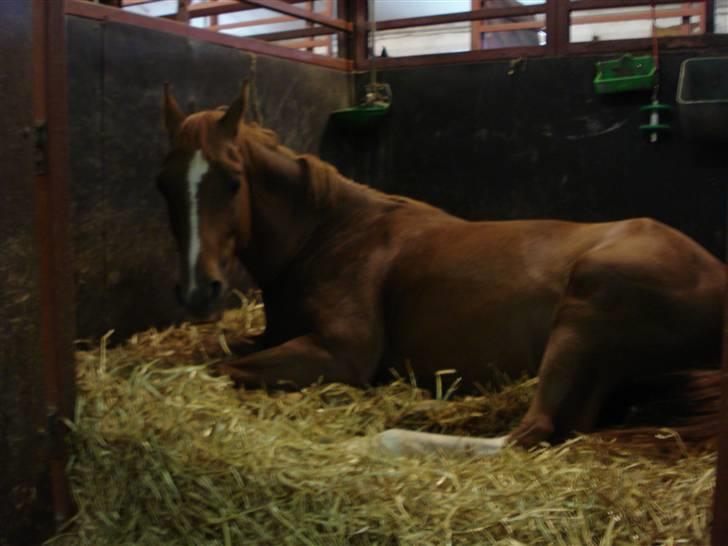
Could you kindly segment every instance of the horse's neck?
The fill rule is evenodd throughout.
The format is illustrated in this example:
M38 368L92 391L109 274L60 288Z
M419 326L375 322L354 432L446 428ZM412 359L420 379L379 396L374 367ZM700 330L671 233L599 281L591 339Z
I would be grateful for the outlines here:
M272 280L291 264L309 245L314 233L321 232L322 225L335 221L334 203L326 205L316 198L316 194L309 185L308 169L299 160L251 142L248 156L251 160L249 178L250 182L251 224L252 233L249 250L243 260L257 282L262 285Z

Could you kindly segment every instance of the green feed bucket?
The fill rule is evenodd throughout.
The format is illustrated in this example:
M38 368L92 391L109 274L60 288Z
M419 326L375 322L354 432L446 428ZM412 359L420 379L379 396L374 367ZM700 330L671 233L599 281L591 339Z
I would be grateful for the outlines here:
M594 87L597 94L606 94L648 89L652 89L655 85L657 76L656 69L652 56L642 56L634 57L629 53L620 58L596 63L597 74L594 80Z

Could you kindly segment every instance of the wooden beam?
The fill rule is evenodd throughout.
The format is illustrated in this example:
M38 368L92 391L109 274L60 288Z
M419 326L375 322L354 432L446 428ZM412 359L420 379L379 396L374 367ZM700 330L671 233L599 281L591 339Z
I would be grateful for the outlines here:
M390 30L423 26L428 26L476 20L523 16L533 15L545 12L546 6L542 4L537 5L507 7L501 8L486 8L469 11L429 16L404 18L378 22L376 26L377 30Z
M174 21L162 18L145 16L80 0L65 0L65 14L99 20L127 24L196 39L254 53L275 57L346 71L351 69L352 64L349 60L323 56L304 51L296 50L254 39L229 35L211 31L205 28L194 27Z
M246 0L246 3L258 7L263 8L293 16L299 19L319 24L342 31L348 32L352 31L352 24L344 20L330 17L321 14L309 12L309 11L292 5L280 0Z

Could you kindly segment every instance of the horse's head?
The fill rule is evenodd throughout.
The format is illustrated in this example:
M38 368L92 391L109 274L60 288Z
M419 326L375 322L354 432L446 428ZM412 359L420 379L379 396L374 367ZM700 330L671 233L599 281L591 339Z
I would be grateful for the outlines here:
M164 90L164 120L170 139L171 146L157 179L159 189L166 200L171 225L180 253L180 283L176 288L179 301L195 314L207 318L220 311L223 297L227 290L227 282L239 245L245 245L249 235L249 192L245 178L242 156L237 141L246 107L247 82L240 96L226 109L201 112L187 116L181 111L166 84Z

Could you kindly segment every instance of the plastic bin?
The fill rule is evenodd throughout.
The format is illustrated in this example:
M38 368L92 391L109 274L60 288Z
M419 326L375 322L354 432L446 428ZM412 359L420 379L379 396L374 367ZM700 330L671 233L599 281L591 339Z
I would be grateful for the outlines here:
M620 58L607 61L596 62L597 74L593 82L596 93L603 94L622 92L645 89L652 89L656 79L656 70L652 56L641 56L635 57L630 54L626 54Z
M712 141L721 141L728 140L728 57L706 57L685 60L681 65L676 100L683 133L689 140Z

